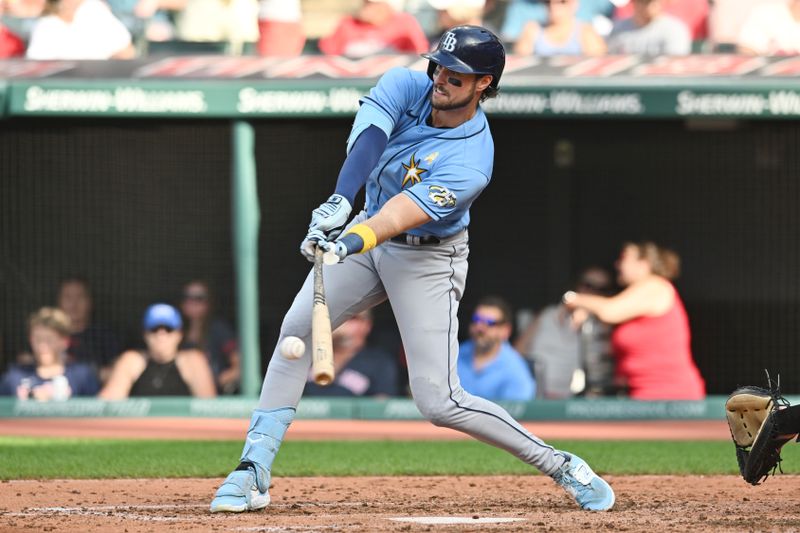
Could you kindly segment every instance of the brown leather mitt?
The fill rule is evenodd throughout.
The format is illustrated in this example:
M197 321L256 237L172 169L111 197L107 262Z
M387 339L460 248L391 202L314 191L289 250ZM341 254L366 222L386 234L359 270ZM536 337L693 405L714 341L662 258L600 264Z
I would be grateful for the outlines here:
M780 454L782 446L797 436L797 434L785 434L781 431L775 415L779 410L789 406L789 402L780 395L777 388L767 389L753 386L739 387L731 394L726 402L726 417L736 449L737 460L741 475L749 484L756 485L774 473L781 460Z

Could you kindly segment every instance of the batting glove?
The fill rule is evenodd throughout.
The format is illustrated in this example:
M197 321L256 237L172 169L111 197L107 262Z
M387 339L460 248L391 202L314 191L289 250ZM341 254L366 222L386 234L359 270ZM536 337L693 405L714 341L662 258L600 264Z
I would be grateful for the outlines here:
M309 225L309 230L317 230L323 232L325 240L332 241L336 239L341 233L345 226L350 215L352 208L348 200L343 196L339 194L334 194L329 197L327 201L312 211L311 221Z
M300 253L309 261L313 263L315 260L315 249L318 247L325 249L325 244L333 244L327 242L326 236L322 231L316 230L310 230L300 245Z

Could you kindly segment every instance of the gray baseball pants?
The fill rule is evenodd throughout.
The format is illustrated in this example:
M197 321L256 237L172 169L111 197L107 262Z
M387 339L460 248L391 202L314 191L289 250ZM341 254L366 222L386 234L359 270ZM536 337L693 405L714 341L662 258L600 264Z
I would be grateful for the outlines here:
M367 253L347 257L342 263L323 267L326 295L333 329L358 312L377 305L388 298L398 325L407 359L410 387L415 403L421 414L434 424L458 430L509 452L548 475L552 474L565 462L565 456L527 431L502 408L494 403L468 393L462 388L457 374L458 334L457 310L464 291L468 265L468 243L465 231L436 244L415 246L387 241ZM309 350L298 360L288 360L280 356L276 347L265 377L258 408L267 409L298 406L312 364ZM308 276L283 321L278 345L285 336L297 336L311 347L311 322L313 283L313 270ZM363 221L367 216L362 212L351 224Z

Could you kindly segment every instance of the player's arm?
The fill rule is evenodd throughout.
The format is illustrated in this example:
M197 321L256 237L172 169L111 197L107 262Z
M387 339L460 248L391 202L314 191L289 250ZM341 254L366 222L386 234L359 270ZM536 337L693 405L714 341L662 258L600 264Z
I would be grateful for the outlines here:
M341 233L348 221L356 195L363 186L372 170L377 164L388 143L388 137L382 129L374 125L368 125L358 136L349 148L348 154L339 174L335 191L326 202L313 211L308 233L300 246L301 252L309 261L313 261L314 252L318 242L335 240Z
M582 308L595 315L602 321L609 324L618 324L642 316L658 316L668 311L675 297L674 290L668 282L657 278L653 278L628 287L617 295L609 297L578 293L570 291L564 295L563 301L571 309Z
M426 223L433 219L407 195L400 193L388 200L378 213L363 222L352 227L336 242L327 244L328 249L333 251L341 260L348 255L366 252L385 241L395 236Z
M360 100L360 107L353 124L347 143L347 156L338 176L335 192L328 200L313 211L308 233L301 244L301 253L312 263L317 242L334 240L338 237L348 221L356 194L364 185L370 174L377 164L388 143L389 138L398 120L403 114L414 97L414 86L408 70L403 68L395 68L384 74L371 92Z
M377 164L388 143L388 137L384 131L377 126L371 124L360 134L352 145L338 176L335 193L346 198L351 206L354 202L355 196L366 182L367 178Z

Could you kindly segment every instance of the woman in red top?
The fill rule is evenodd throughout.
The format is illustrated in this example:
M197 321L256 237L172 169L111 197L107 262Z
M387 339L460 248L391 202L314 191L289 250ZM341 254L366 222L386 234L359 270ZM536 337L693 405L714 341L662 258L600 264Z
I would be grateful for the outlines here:
M585 309L607 323L617 325L612 335L612 345L617 361L617 376L628 389L631 398L643 400L697 400L705 397L705 383L694 362L691 351L689 321L683 304L671 281L679 274L679 255L650 242L625 244L616 265L619 284L626 288L614 297L607 297L569 292L564 295L564 302L568 307Z

